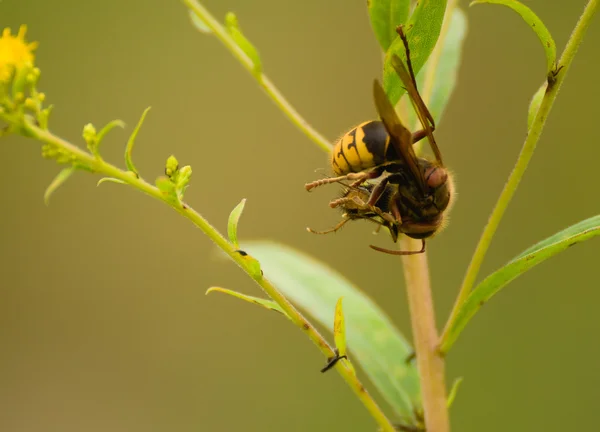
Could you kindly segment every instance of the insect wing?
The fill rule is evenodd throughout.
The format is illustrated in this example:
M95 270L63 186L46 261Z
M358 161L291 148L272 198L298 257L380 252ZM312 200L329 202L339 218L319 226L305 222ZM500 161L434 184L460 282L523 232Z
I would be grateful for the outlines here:
M423 191L425 187L422 174L418 167L417 162L416 155L412 146L412 134L401 122L395 110L378 80L375 80L373 89L375 102L378 113L391 139L392 144L395 146L398 156L404 159L414 177Z
M394 55L391 62L396 72L399 76L403 84L412 103L416 113L426 133L432 149L439 164L443 166L441 154L433 135L432 125L435 124L432 116L419 93L417 89L415 81L413 80L414 74L409 73L400 58L396 55Z

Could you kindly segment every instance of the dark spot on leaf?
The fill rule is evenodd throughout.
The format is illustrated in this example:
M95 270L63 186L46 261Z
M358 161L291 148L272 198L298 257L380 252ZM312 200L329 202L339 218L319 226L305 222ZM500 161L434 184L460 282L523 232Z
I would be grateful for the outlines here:
M569 244L568 247L571 247L578 243L579 242L573 242Z
M532 23L532 27L535 27L536 26L535 23Z
M303 330L308 331L310 327L308 324L309 323L304 322L302 325Z
M481 307L485 304L485 300L481 300L479 303L480 308Z
M366 392L366 390L362 384L359 387L359 392L364 393Z
M182 204L182 208L185 210L189 209L187 208L189 207L185 204Z
M241 250L236 250L235 252L239 253L242 256L246 256L248 255L245 251Z
M413 351L406 357L405 362L405 364L410 365L415 358L416 358L416 353L417 352Z
M546 44L549 49L551 47L551 43L548 41L547 40Z
M269 308L269 309L275 312L282 313L280 310L272 307Z

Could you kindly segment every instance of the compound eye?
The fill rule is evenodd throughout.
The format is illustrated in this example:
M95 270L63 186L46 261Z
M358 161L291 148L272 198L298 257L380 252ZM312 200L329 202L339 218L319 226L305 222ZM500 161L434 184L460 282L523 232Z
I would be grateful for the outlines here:
M446 183L448 176L446 170L440 167L431 167L426 170L425 175L427 186L433 189L435 189Z

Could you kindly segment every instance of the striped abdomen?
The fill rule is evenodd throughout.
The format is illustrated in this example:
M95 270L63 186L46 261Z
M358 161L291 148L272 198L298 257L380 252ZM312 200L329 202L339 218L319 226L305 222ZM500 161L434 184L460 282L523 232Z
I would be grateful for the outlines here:
M395 153L390 143L390 138L382 122L378 121L367 121L355 127L340 138L335 144L331 156L331 165L335 174L339 176L354 172L360 172L379 165L387 161L394 160Z

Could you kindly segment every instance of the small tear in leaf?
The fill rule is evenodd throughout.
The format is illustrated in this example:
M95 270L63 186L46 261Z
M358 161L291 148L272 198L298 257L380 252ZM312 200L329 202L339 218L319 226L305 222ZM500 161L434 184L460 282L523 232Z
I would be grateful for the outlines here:
M345 325L343 309L342 305L342 301L343 297L340 297L336 303L334 321L334 331L333 329L335 345L338 351L338 356L343 357L347 355L346 348L346 340Z
M120 179L109 177L103 177L97 182L97 186L99 186L104 183L112 183L123 184L127 184L126 182Z
M458 377L460 378L455 379L450 390L447 400L447 408L450 408L454 402L455 399L459 388L463 381L463 377Z
M46 205L49 205L49 200L51 196L61 185L65 183L68 178L72 175L75 170L75 167L69 167L61 170L58 174L53 180L47 188L44 194L44 201Z
M258 305L270 310L278 312L289 318L289 317L277 303L272 300L264 299L256 297L246 295L235 291L224 288L218 287L211 287L206 291L206 295L212 292L219 292L224 293L248 302L254 304Z
M210 34L213 32L212 31L205 21L197 15L194 11L190 10L189 12L189 16L191 20L193 26L199 31L204 34Z
M246 203L246 199L242 199L240 203L232 210L229 216L228 223L228 236L231 243L239 250L239 245L238 241L237 230L238 224Z
M246 55L250 59L253 64L253 71L252 71L256 78L261 79L262 69L262 63L258 51L252 43L243 35L236 16L233 12L227 12L225 19L225 26L228 33L238 46Z
M126 146L125 156L125 160L126 164L128 170L134 173L138 178L139 176L138 172L133 163L132 158L132 151L139 131L145 119L145 118L151 107L147 107L144 111L139 121L134 130L130 136Z

